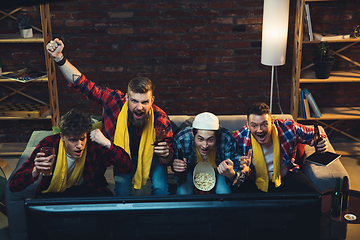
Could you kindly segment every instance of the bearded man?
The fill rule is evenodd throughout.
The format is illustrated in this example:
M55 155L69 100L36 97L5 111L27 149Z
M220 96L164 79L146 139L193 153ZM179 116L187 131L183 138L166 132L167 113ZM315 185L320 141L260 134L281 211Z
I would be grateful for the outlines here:
M108 88L99 87L89 80L74 66L66 59L62 53L64 46L63 42L59 39L55 39L47 44L47 52L54 58L55 63L59 68L65 77L71 87L77 90L91 100L102 105L103 111L101 130L107 138L114 142L114 144L123 148L130 156L136 168L133 174L123 174L114 167L115 193L116 196L127 196L131 195L132 185L134 181L134 189L141 189L141 186L146 184L148 177L152 182L152 195L164 195L168 194L167 172L167 166L173 158L173 153L171 140L173 136L170 120L164 111L154 104L154 87L152 83L148 78L142 77L135 78L129 82L126 94L118 90L112 90ZM155 143L155 139L160 136L166 139L159 143Z

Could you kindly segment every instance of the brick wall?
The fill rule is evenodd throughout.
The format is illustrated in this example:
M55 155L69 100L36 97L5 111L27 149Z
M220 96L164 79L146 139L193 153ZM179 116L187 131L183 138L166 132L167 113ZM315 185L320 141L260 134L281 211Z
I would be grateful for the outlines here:
M83 0L85 1L69 1L50 4L53 36L62 39L65 44L64 52L68 59L84 74L90 79L100 85L125 91L128 81L137 76L149 77L155 83L155 103L169 114L196 114L203 111L210 111L216 114L245 114L248 105L259 100L269 104L271 68L260 64L263 0L217 1L144 1ZM341 26L351 30L360 17L355 14L359 5L359 0L351 0L344 2L326 3L326 8L322 8L318 3L311 3L314 30L339 28ZM12 70L29 66L44 70L43 52L41 44L5 44L0 46L0 57L4 59L4 70ZM295 12L295 1L291 0L289 32L286 65L278 67L279 95L281 107L284 113L290 113L290 99L293 35ZM73 90L67 87L66 81L57 68L59 100L61 115L73 107L97 115L101 115L101 108ZM330 84L325 87L337 97L329 99L326 94L313 96L323 105L334 105L359 104L359 90L355 89L356 84L342 85ZM10 124L0 120L0 141L14 141L17 137L12 135ZM0 33L17 31L16 24L13 20L2 20L0 24ZM34 20L35 25L40 26L37 7L26 7L23 12ZM31 92L46 100L46 95L39 93L47 90L39 83ZM273 113L279 113L276 85L274 90ZM360 48L356 45L349 50L353 58L358 58ZM324 85L308 86L310 91L323 89ZM15 95L9 101L24 101L23 97ZM310 59L310 50L305 50L305 59ZM341 67L354 68L341 61ZM7 92L1 87L0 94ZM44 129L48 128L48 124L43 123ZM33 131L29 125L28 133ZM333 93L340 89L340 93Z

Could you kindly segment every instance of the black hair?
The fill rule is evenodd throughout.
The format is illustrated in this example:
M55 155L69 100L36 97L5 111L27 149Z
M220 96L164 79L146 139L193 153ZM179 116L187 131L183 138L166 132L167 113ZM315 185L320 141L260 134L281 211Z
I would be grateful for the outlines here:
M251 114L258 115L268 114L271 115L271 113L268 105L262 102L257 102L259 103L252 104L247 110L247 119L249 119L249 117Z
M221 133L220 129L216 130L206 130L209 131L214 131L215 133L216 145L217 147L219 143L220 145L221 137ZM194 137L194 139L199 129L194 128L192 129Z
M61 118L59 127L61 132L64 136L78 137L79 139L84 133L88 133L91 129L92 126L91 122L91 118L87 115L83 113L78 112L72 109L64 115Z
M128 93L131 91L135 93L146 93L150 91L153 93L155 88L155 86L153 85L151 80L145 77L136 77L129 82L128 87Z

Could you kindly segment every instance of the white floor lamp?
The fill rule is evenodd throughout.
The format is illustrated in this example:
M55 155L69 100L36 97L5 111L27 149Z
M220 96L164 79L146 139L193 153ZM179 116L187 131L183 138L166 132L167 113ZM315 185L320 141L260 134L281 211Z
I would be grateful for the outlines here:
M268 66L272 66L271 84L270 101L270 112L272 112L273 85L274 71L274 66L280 66L285 64L288 31L289 11L289 0L264 0L263 17L262 37L261 60L261 64Z

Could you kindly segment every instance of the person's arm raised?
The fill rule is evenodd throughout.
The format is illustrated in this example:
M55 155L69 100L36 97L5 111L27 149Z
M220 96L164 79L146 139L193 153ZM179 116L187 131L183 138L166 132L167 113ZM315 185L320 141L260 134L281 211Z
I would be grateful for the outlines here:
M81 75L80 71L68 61L65 57L62 52L64 45L62 41L60 39L56 38L48 43L46 47L49 54L54 60L56 64L59 68L68 82L72 84L73 83L78 79Z

